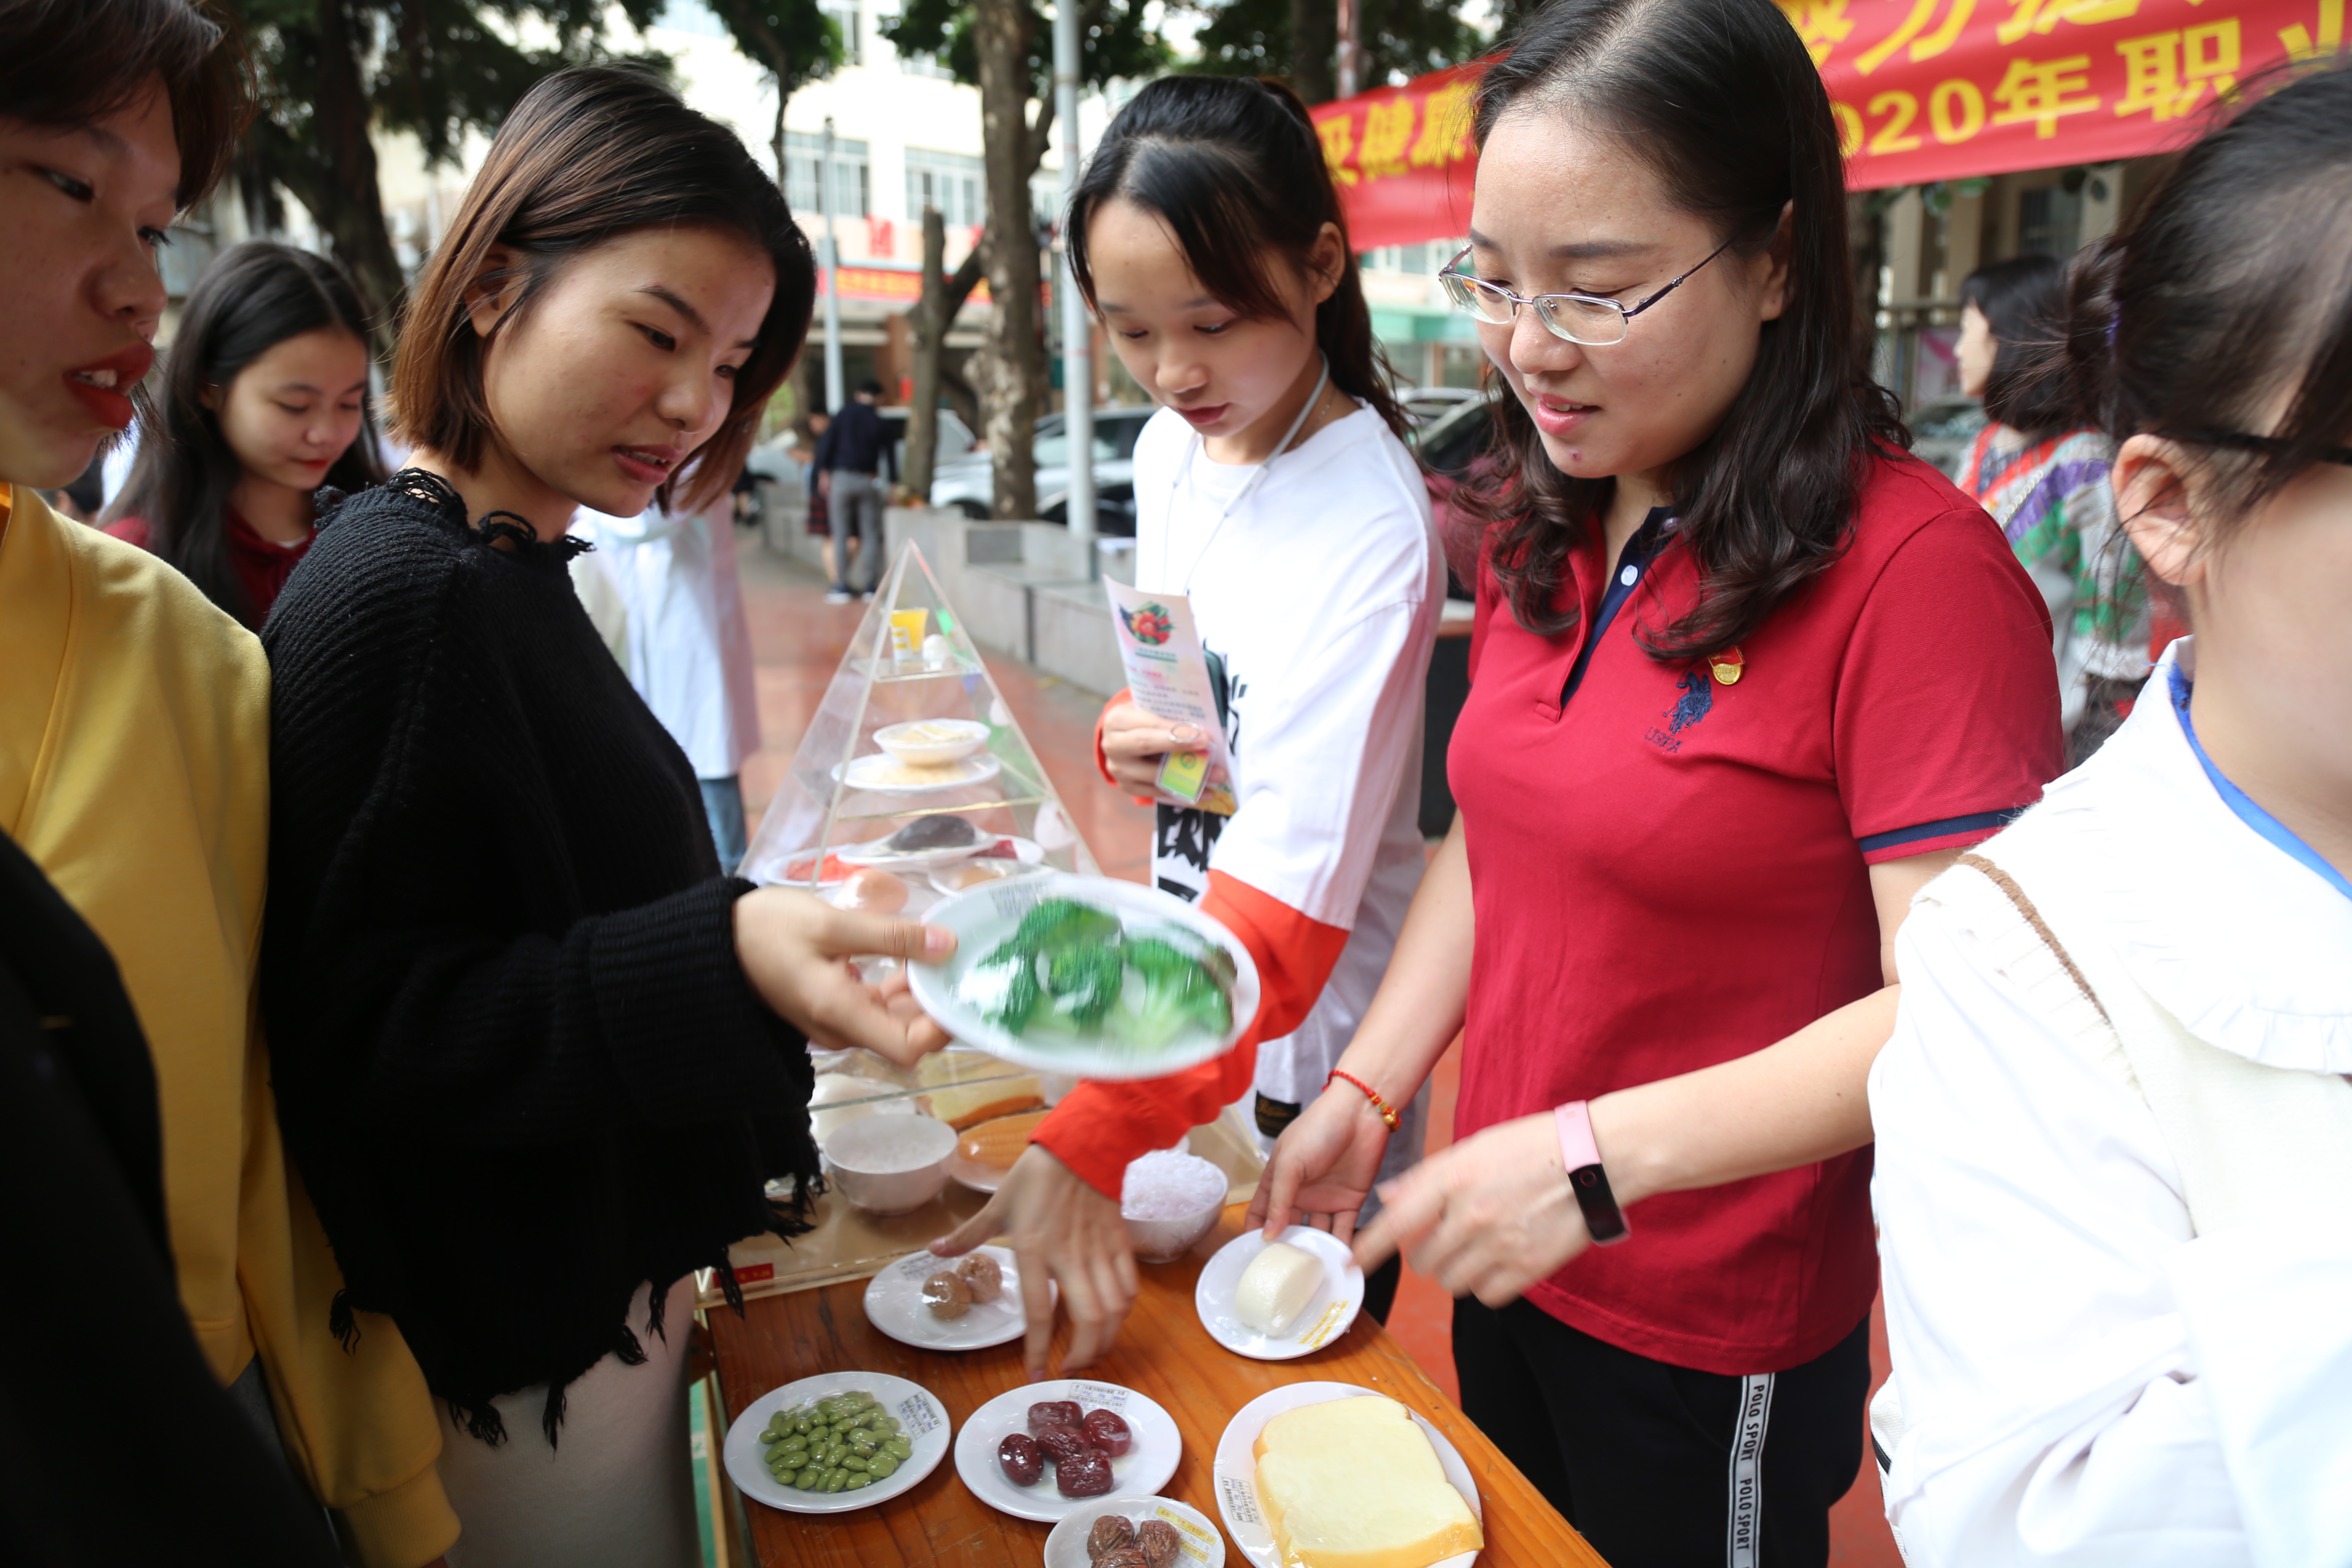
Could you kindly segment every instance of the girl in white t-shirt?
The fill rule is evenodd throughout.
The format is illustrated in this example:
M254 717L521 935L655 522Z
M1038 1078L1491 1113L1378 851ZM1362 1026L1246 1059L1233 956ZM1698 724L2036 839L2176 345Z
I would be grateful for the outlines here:
M1153 879L1222 920L1249 948L1263 981L1263 1007L1238 1049L1218 1060L1162 1080L1081 1086L1043 1123L995 1200L934 1249L949 1255L1005 1233L1029 1278L1057 1278L1075 1328L1066 1364L1083 1367L1108 1345L1135 1295L1137 1274L1118 1205L1125 1165L1251 1095L1266 1138L1320 1091L1384 972L1425 859L1418 823L1423 684L1446 585L1425 491L1383 376L1337 196L1304 104L1279 84L1181 76L1150 83L1119 115L1087 164L1067 226L1074 274L1129 370L1163 405L1135 448L1138 587L1187 597L1213 668L1237 805L1229 817L1190 807L1153 787L1167 752L1206 750L1209 737L1114 698L1098 729L1099 763L1111 783L1157 802ZM1399 1170L1419 1156L1423 1101L1385 1109L1400 1122L1388 1156ZM1027 1354L1032 1376L1045 1376L1052 1299L1033 1289Z

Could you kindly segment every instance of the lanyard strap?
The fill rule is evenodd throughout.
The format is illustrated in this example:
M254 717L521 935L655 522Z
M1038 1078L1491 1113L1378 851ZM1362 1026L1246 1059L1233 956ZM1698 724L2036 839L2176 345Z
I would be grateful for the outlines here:
M1181 592L1189 596L1191 584L1224 521L1251 495L1277 458L1285 453L1319 402L1329 382L1328 361L1325 355L1315 388L1276 448L1219 511L1195 556ZM1187 489L1197 491L1193 480L1193 465L1205 447L1205 438L1196 431L1186 450L1183 465L1183 482ZM1162 581L1167 580L1169 556L1172 544L1172 527L1163 534Z

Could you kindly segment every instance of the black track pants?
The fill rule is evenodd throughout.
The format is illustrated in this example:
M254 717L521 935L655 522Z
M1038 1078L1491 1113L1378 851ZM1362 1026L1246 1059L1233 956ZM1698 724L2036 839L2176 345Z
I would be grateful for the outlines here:
M1522 1300L1496 1311L1467 1297L1455 1302L1452 1339L1465 1411L1614 1568L1823 1568L1829 1553L1828 1510L1853 1483L1860 1467L1869 1370L1867 1319L1832 1352L1791 1370L1738 1377L1677 1367L1617 1348L1560 1322Z

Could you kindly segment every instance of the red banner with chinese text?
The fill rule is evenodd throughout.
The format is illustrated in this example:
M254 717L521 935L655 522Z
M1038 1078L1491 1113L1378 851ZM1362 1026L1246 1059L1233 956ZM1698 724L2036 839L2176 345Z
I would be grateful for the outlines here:
M2345 0L1781 0L1825 78L1847 156L1849 186L1863 189L2116 160L2170 150L2195 139L2218 99L2241 81L2284 61L2332 55L2343 41Z
M1839 125L1850 189L1866 189L2126 158L2176 148L2197 135L2218 96L2277 63L2330 57L2344 46L2347 0L1780 0L1822 70ZM1476 154L1469 138L1469 107L1481 62L1317 107L1312 112L1359 250L1460 236L1466 232Z
M1483 61L1417 78L1402 88L1379 89L1310 110L1346 213L1350 243L1359 251L1466 234L1476 155L1470 135L1471 100Z

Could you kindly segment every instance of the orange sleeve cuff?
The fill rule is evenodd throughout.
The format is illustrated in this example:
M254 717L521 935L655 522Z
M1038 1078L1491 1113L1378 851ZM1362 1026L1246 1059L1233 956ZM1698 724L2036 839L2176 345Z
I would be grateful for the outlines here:
M1170 1147L1189 1130L1215 1119L1224 1106L1242 1099L1254 1083L1255 1047L1261 1040L1286 1037L1299 1027L1319 996L1350 933L1312 920L1258 889L1213 869L1199 908L1225 925L1245 946L1259 972L1260 1009L1232 1052L1165 1078L1115 1083L1083 1081L1038 1126L1032 1137L1098 1191L1118 1201L1127 1164L1144 1152Z

